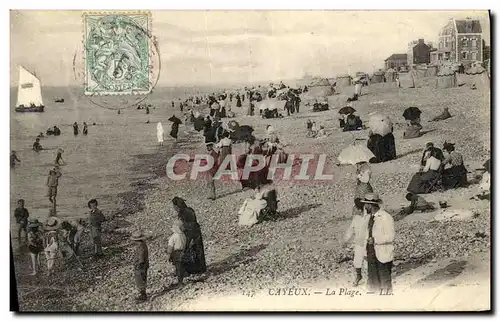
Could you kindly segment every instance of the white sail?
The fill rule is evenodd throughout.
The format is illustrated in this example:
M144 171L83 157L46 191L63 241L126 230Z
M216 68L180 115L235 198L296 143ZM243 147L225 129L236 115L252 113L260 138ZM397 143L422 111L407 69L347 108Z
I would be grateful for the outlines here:
M29 107L33 104L36 106L43 106L40 81L38 78L21 66L19 68L19 76L18 91L17 102L16 106L18 107L22 105L25 107Z

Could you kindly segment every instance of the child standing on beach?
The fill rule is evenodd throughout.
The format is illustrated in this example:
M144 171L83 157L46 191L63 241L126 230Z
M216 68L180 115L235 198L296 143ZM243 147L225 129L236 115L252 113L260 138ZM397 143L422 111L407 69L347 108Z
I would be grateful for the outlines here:
M91 209L89 217L89 222L91 235L94 247L94 256L98 257L103 255L102 250L101 238L102 224L105 220L105 218L101 211L97 208L98 204L97 199L91 199L88 203L88 207Z
M131 234L131 239L135 244L136 248L135 251L134 270L134 274L136 285L139 291L139 296L135 299L138 304L147 300L146 288L147 286L147 274L149 266L149 258L148 247L145 240L145 236L139 231L137 231Z
M48 188L48 192L47 196L49 197L49 201L54 205L54 209L56 206L56 200L58 185L58 180L62 175L59 171L57 166L51 170L49 171L49 175L47 178L47 182L46 184Z
M176 276L178 281L176 285L180 287L183 283L184 273L183 257L187 244L187 239L184 233L183 228L183 224L181 220L177 220L173 222L172 231L173 233L168 242L167 253L168 261L172 262L175 268Z
M353 218L351 224L346 232L344 239L344 246L347 246L354 239L354 256L353 263L356 273L355 279L353 283L354 288L358 285L362 278L362 265L365 254L366 234L369 215L365 215L363 210L364 206L359 197L354 200L353 214Z

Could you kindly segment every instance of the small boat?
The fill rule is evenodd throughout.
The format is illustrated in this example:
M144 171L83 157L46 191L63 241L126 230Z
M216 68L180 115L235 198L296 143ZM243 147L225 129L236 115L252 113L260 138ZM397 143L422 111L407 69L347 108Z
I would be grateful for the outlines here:
M64 101L64 99L62 98L57 98L53 101L56 103L63 103Z
M18 90L17 101L15 111L18 112L44 112L44 108L41 91L41 84L39 79L32 73L27 70L23 67L19 65L19 77Z

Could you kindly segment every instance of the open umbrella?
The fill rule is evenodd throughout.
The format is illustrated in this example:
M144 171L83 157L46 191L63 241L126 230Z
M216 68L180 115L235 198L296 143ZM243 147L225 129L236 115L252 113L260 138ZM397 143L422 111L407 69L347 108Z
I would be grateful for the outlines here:
M403 116L406 120L415 120L419 118L422 112L416 107L409 107L404 111Z
M341 151L338 157L338 161L342 164L350 164L354 165L361 162L370 162L368 161L376 156L364 145L350 145Z
M345 115L351 114L355 112L356 112L356 110L350 106L347 106L342 108L337 112L340 114L347 114Z
M182 121L174 115L168 119L170 121L178 124L182 124Z

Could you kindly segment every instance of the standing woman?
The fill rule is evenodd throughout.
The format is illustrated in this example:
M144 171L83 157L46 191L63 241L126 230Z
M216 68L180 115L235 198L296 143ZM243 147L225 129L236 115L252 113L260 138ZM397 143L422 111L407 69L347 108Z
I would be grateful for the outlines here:
M206 264L203 241L200 224L198 224L194 210L186 205L185 200L176 196L172 200L173 207L176 213L178 218L182 221L186 238L186 256L192 258L184 267L186 272L190 274L201 274L206 272Z
M73 131L75 136L79 134L79 128L77 123L76 121L73 125Z
M43 234L39 228L43 225L36 219L31 219L33 220L29 220L28 227L28 250L29 250L32 263L33 273L32 271L31 275L36 275L40 268L40 253L44 250L43 243Z
M236 95L236 101L237 99L236 106L237 107L242 107L242 103L239 93Z
M174 115L168 120L172 121L171 131L170 132L170 136L177 140L179 127L179 124L182 123L181 120Z
M164 136L164 132L163 127L161 122L158 122L157 127L157 136L158 142L160 146L163 146Z
M88 133L88 127L86 123L87 122L83 122L84 127L83 128L83 135L85 135L85 137Z

